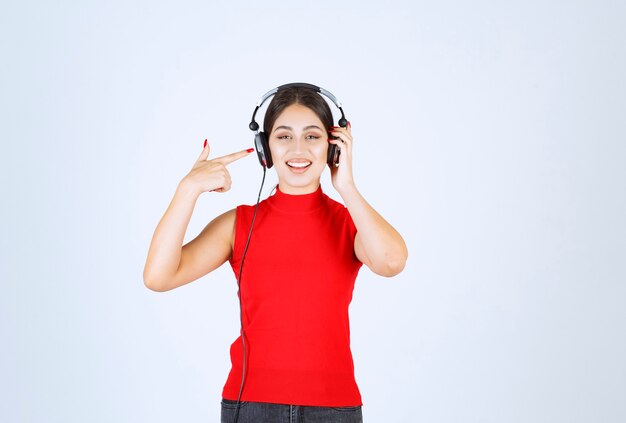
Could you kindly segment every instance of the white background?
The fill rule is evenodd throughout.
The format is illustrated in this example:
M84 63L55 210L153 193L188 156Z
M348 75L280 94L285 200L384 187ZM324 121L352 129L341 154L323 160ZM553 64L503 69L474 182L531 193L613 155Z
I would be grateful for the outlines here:
M0 106L1 168L0 420L6 422L218 422L220 394L229 369L228 347L240 330L235 280L228 265L193 283L166 293L154 293L143 286L142 273L151 236L178 184L201 152L203 139L209 138L214 157L252 146L253 134L247 127L254 105L264 92L286 82L303 81L319 85L338 95L353 126L356 182L368 201L403 234L410 250L406 270L392 280L361 270L350 309L353 351L365 422L623 422L626 418L626 240L626 118L626 7L622 1L450 1L180 2L50 2L4 1L0 13ZM198 201L185 241L189 241L216 215L236 205L254 203L262 173L254 155L230 166L235 186L228 194L204 194ZM322 189L339 200L325 173ZM272 171L264 195L277 179Z

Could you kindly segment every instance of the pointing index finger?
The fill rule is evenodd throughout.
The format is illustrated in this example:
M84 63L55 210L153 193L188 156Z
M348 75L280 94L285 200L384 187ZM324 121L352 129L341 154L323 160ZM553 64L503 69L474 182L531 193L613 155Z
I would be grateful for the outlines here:
M214 160L219 162L225 165L227 165L248 155L255 150L251 148L249 149L240 151L216 158Z

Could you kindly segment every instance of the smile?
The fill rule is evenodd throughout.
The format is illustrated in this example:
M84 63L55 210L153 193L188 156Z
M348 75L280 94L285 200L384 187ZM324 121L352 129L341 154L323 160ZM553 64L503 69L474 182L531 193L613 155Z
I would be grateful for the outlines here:
M307 168L313 163L309 161L296 160L298 161L287 161L286 164L291 168L298 169L302 169Z

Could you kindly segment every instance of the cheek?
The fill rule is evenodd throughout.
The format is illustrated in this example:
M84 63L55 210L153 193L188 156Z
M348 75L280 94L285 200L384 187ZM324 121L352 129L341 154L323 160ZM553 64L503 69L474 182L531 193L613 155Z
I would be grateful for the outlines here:
M280 157L284 152L284 148L281 147L280 144L273 142L269 142L270 152L273 158L274 157Z
M327 154L329 144L328 141L324 140L323 142L317 143L314 147L315 154L318 156L326 156Z

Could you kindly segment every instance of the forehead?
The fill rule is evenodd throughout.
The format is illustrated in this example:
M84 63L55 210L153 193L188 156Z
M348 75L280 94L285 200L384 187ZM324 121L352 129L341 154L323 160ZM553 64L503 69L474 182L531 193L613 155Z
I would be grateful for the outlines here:
M280 115L276 119L274 126L284 125L297 127L300 126L317 125L323 128L323 124L321 120L313 110L301 104L292 104L284 109Z

